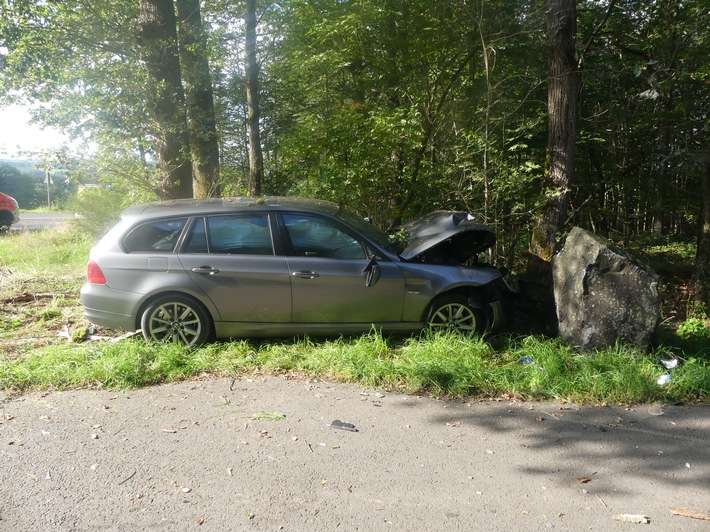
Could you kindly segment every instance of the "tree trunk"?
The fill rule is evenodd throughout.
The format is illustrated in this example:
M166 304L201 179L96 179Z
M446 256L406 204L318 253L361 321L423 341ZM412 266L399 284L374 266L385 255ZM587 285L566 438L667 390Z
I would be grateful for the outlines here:
M694 299L698 308L706 312L710 311L710 153L708 153L701 176L702 203L701 208L700 229L699 233L695 268L693 274L693 285Z
M193 185L195 198L220 196L219 171L219 151L212 86L208 59L206 35L201 20L199 0L176 0L179 23L180 57L186 93L190 142L193 164Z
M189 136L184 105L185 101L182 83L176 36L176 20L173 0L139 0L140 9L139 22L139 32L141 51L148 73L147 87L149 102L149 108L155 122L154 132L158 169L158 181L155 191L161 199L192 198L192 167L189 157Z
M529 273L534 276L545 275L549 270L549 264L556 249L557 234L564 228L570 201L570 187L573 180L576 132L576 108L578 96L578 75L575 58L576 12L576 0L548 0L547 26L548 36L548 164L546 180L543 196L544 202L539 211L531 239L530 250Z
M260 111L258 83L259 66L256 59L256 0L247 0L245 13L246 31L245 61L247 92L247 102L248 110L247 125L249 141L249 163L250 191L253 196L261 195L263 171L263 158L261 146L259 123L260 119Z

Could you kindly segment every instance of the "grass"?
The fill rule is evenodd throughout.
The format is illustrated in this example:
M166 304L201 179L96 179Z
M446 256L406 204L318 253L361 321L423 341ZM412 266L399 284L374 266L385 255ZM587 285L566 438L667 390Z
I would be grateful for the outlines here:
M576 353L562 341L531 337L509 339L495 350L485 338L465 339L455 336L424 336L402 339L387 339L374 332L358 338L315 341L310 340L258 343L243 341L216 343L197 348L149 343L139 338L114 343L56 344L36 349L18 358L0 360L0 388L17 391L34 389L87 387L130 388L186 379L205 374L227 376L262 374L297 374L385 389L452 397L482 396L491 397L503 395L531 399L555 399L574 402L613 403L641 403L671 397L685 401L707 398L710 394L710 364L707 357L688 357L673 373L673 380L663 389L655 382L666 370L656 362L662 351L646 354L619 345L591 354Z
M8 393L65 388L132 388L208 375L296 374L384 389L449 397L518 397L528 399L553 399L582 403L637 403L664 400L696 401L710 397L710 331L706 321L696 316L663 330L658 347L648 354L622 344L592 353L579 353L562 341L534 336L518 337L507 335L470 339L449 335L430 335L402 338L386 338L375 332L350 339L274 341L263 342L243 341L219 342L195 348L152 343L136 338L114 342L104 341L71 342L56 333L81 331L90 325L83 321L78 296L91 240L72 225L33 233L12 233L0 239L0 388ZM667 386L658 386L657 378L668 371L658 363L672 354L681 361Z

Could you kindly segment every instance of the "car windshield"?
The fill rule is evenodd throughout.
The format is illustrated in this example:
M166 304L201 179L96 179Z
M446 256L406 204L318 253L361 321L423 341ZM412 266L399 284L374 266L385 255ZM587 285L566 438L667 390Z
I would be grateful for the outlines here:
M378 245L391 253L398 254L401 250L394 245L387 233L382 230L363 218L353 211L346 208L341 208L338 213L338 216L362 233Z

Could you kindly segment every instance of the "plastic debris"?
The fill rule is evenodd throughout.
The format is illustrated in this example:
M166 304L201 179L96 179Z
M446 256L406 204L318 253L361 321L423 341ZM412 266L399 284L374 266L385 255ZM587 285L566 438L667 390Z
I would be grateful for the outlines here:
M617 515L614 515L613 518L618 521L641 524L646 524L650 523L650 518L644 515L630 514L621 514Z
M664 414L665 412L661 405L655 404L648 408L649 415L650 414L654 416L660 416Z
M679 361L678 358L673 355L669 353L667 353L671 355L670 358L666 359L659 360L659 363L667 369L670 370L675 369L678 365Z
M330 423L329 427L336 429L344 430L352 432L358 432L358 429L353 424L340 421L336 419Z
M672 380L672 376L669 374L664 374L659 377L657 381L658 385L662 386L666 385Z
M524 357L520 357L520 360L521 364L526 365L530 365L534 364L534 360L532 357L526 356L522 356Z

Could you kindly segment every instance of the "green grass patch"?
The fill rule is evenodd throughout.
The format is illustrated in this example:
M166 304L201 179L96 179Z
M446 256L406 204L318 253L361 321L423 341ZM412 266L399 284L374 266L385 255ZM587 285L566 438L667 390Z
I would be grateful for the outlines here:
M258 343L243 341L216 343L195 349L134 339L113 343L61 344L37 349L16 359L0 361L0 388L19 392L34 389L90 387L111 388L131 388L186 379L202 374L238 376L242 375L295 373L390 390L453 397L508 395L528 399L553 399L583 403L639 403L660 400L672 396L674 400L691 401L710 395L710 359L701 356L682 359L669 385L659 386L656 379L666 371L657 361L666 351L646 354L621 346L590 353L577 353L561 341L534 337L498 339L500 344L495 350L485 338L467 339L456 336L424 336L420 338L386 339L375 332L358 338L317 341L309 340Z
M93 238L77 230L72 223L68 223L61 226L38 231L12 231L0 237L0 270L20 271L26 274L45 275L52 277L84 274L90 248L93 244Z

